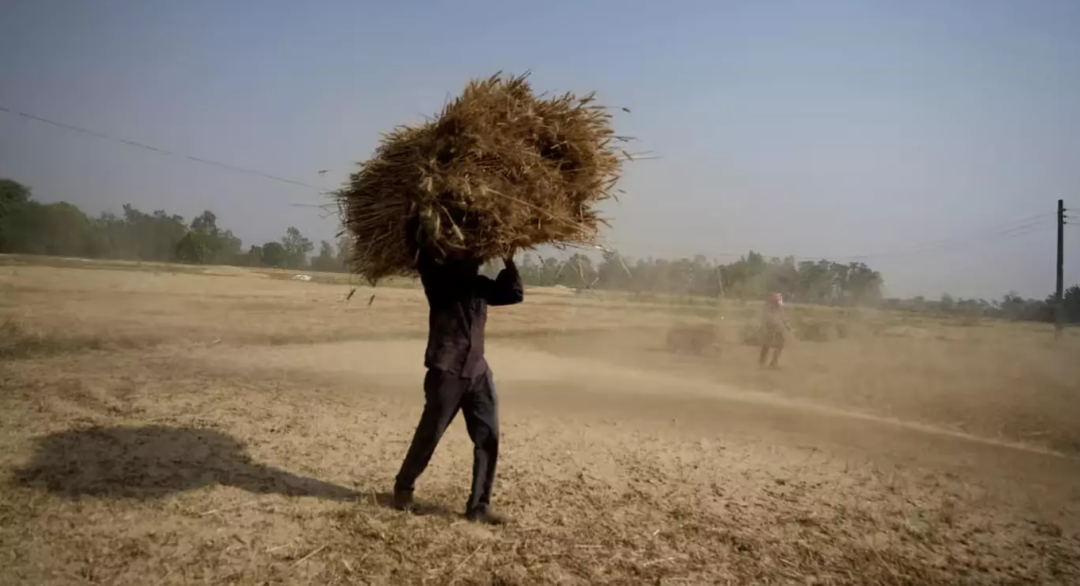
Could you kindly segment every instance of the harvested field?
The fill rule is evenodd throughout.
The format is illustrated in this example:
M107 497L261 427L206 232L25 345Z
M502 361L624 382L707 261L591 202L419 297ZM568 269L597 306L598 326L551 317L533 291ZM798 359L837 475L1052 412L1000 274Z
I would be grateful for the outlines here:
M502 450L495 501L515 522L502 528L479 527L461 520L472 457L462 422L454 422L417 491L426 508L415 516L387 509L387 494L422 407L421 360L426 317L421 291L405 287L360 290L345 304L349 287L324 274L302 283L269 272L172 270L169 266L0 259L0 584L752 584L1080 584L1080 343L1074 330L1058 345L1045 326L991 322L964 323L913 316L792 307L793 320L826 332L793 340L778 372L757 370L757 349L742 343L742 328L757 317L759 306L654 300L644 304L624 295L528 291L525 305L490 312L489 353L502 403ZM672 354L665 341L671 324L713 323L721 353Z

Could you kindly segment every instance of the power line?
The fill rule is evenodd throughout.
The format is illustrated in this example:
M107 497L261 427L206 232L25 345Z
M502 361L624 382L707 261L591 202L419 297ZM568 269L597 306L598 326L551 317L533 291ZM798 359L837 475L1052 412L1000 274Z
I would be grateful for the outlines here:
M980 244L991 245L1033 234L1042 233L1044 232L1045 222L1044 224L1034 225L1028 227L1022 230L1015 231L1000 237L995 238L984 243L976 241L969 242L967 249L971 249L971 244Z
M1010 240L1032 234L1043 233L1046 227L1052 224L1053 220L1045 220L1040 222L1019 227L1009 230L972 239L966 241L921 252L920 256L931 254L950 253L956 251L972 250L974 245L978 246L995 244L999 242Z
M1046 213L985 228L970 236L962 238L954 238L930 242L913 248L860 255L842 256L832 256L826 258L857 261L921 258L932 255L945 254L958 251L970 250L972 244L991 244L1038 232L1047 225L1053 222L1054 213Z
M977 245L990 245L1040 232L1047 225L1053 221L1054 213L1047 213L998 224L981 229L972 236L965 238L930 242L911 249L887 252L857 255L823 255L817 256L779 255L756 252L766 259L781 258L791 258L798 262L827 260L832 261L863 261L877 258L896 259L907 259L924 258L931 255L945 254L970 250ZM748 253L722 252L710 252L699 255L708 258L729 258L738 259L745 258Z
M0 111L12 114L26 119L80 133L89 135L99 139L110 140L163 155L175 156L199 163L310 189L329 195L337 192L322 187L274 175L257 170L176 152L82 127L11 109L0 104ZM515 202L547 215L554 220L576 228L586 227L584 224L556 216L545 210L528 202L494 191L488 191L493 194ZM621 159L630 161L655 159L659 157L649 151L641 153L631 153L623 151ZM334 203L318 204L297 203L292 205L298 207L317 207L326 211L335 207ZM598 245L596 249L605 250L607 248ZM328 169L318 172L323 175Z
M177 152L132 140L114 136L97 131L39 116L11 109L0 104L0 111L18 116L33 121L88 135L100 139L108 140L167 156L174 156L198 163L259 177L283 183L315 190L322 194L329 194L334 192L322 187L295 180L274 175L257 170Z
M11 109L0 104L0 111L41 123L92 136L99 139L110 140L163 155L177 156L194 162L260 177L271 180L315 190L322 194L334 194L335 192L321 187L255 170L230 164L175 152L139 142L114 136L101 132L39 116ZM515 202L547 215L554 220L576 228L584 227L584 224L556 216L544 209L514 197L494 191L488 192ZM624 153L625 160L651 159L657 157L648 153L636 154ZM325 214L337 204L332 203L324 204L301 204L292 204L301 207L315 207L323 209ZM607 251L608 249L601 245L595 245L596 249Z
M954 237L930 242L913 248L845 257L854 260L865 260L877 258L900 257L925 254L938 252L972 242L1008 236L1013 233L1052 222L1054 213L1045 213L1030 217L994 225L980 230L971 236L958 238Z

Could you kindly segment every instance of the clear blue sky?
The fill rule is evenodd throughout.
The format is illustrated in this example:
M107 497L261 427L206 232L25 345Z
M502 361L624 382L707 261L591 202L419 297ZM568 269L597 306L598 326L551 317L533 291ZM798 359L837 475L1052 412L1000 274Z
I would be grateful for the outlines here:
M539 90L598 91L606 103L631 109L617 118L618 128L663 158L633 163L623 184L629 193L609 212L615 222L608 239L630 255L736 254L752 248L770 255L837 256L928 249L932 252L869 258L870 265L884 272L891 295L999 296L1009 290L1042 297L1053 289L1054 225L1010 239L994 238L992 228L1054 210L1058 197L1080 207L1080 0L864 0L500 2L362 2L355 0L0 0L0 105L166 148L335 188L354 162L371 154L379 132L433 113L471 77L530 69ZM249 244L279 237L290 224L316 240L332 236L335 223L291 202L322 202L312 191L126 147L0 113L0 173L31 184L38 199L70 201L94 213L119 210L121 203L191 215L210 207ZM1080 282L1080 208L1076 227L1067 229L1067 279ZM931 246L952 238L966 243L949 249Z

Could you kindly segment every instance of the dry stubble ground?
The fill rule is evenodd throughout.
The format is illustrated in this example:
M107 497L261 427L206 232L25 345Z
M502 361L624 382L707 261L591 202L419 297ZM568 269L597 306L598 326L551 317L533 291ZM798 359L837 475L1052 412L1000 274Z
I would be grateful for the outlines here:
M1080 581L1080 469L1075 336L1056 347L1046 343L1047 331L1006 324L950 326L888 316L839 318L867 331L829 342L793 344L782 372L757 372L754 349L729 342L718 357L675 357L656 350L677 308L535 291L523 306L491 313L489 353L501 394L503 431L497 502L516 522L504 528L481 528L460 520L472 455L462 425L455 421L421 484L425 515L389 511L385 497L422 405L420 358L425 319L422 295L413 289L384 289L368 307L366 289L344 305L345 288L228 268L201 275L190 270L112 265L84 269L28 266L7 258L0 273L0 526L0 584L574 584L613 583L1074 584ZM744 308L724 307L725 326L733 329Z

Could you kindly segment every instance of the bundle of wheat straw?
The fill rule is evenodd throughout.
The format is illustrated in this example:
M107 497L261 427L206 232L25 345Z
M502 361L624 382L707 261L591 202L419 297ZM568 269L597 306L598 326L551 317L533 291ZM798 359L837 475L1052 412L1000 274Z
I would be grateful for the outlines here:
M582 97L568 94L547 98L533 94L526 75L506 78L499 75L469 83L460 97L448 104L437 118L417 127L400 127L384 136L373 158L365 162L336 197L353 246L352 263L354 271L374 282L384 277L414 273L417 248L424 247L441 257L464 256L488 259L543 244L564 245L594 245L602 223L595 206L613 196L621 165L622 139L613 134L607 109L595 104L593 94Z

